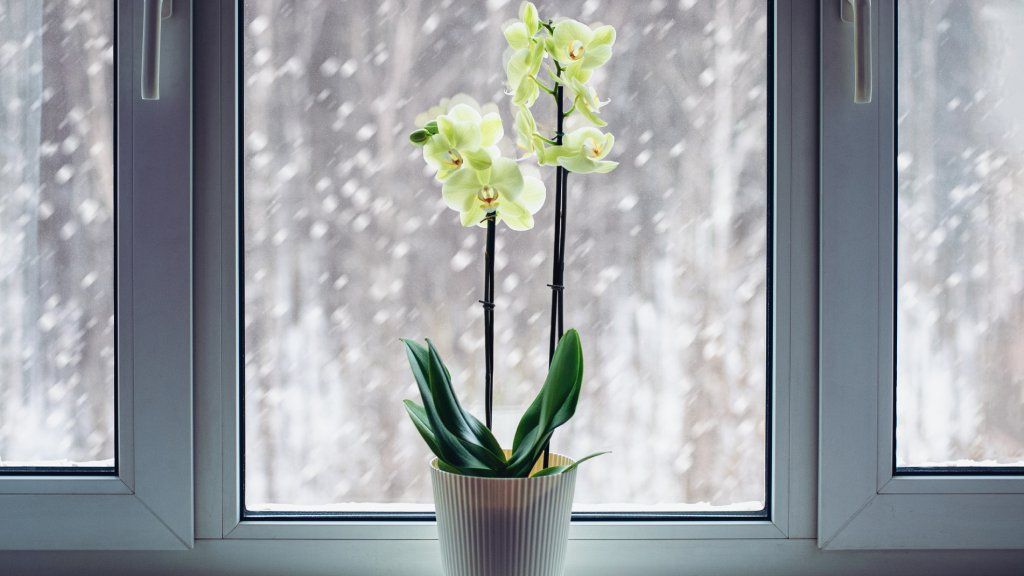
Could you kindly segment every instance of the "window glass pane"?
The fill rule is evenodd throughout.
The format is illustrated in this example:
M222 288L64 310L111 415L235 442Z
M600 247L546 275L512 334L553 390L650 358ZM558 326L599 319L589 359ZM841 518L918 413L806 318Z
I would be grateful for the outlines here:
M1024 118L1020 106L1024 85L1024 4L1016 0L974 0L970 2L899 2L898 26L898 142L897 465L902 466L1024 466L1024 304Z
M0 0L0 466L113 466L115 446L114 423L115 335L114 312L114 71L113 64L114 8L112 1Z
M502 22L515 17L519 2L247 0L244 5L244 369L245 503L249 509L429 509L428 451L405 415L400 400L418 397L398 337L432 338L450 365L461 398L483 418L482 233L461 227L424 167L421 152L406 140L417 115L457 92L500 104L507 135L513 132L511 101L504 91ZM587 368L583 397L573 423L555 434L554 449L577 455L613 450L580 473L576 502L584 510L761 510L765 503L768 213L768 6L764 0L638 3L590 0L537 3L543 14L611 23L619 30L613 59L596 80L616 140L614 156L622 165L610 175L569 175L566 325L581 329ZM548 170L549 198L531 232L497 235L496 388L495 422L499 439L510 444L516 421L547 374L554 171Z

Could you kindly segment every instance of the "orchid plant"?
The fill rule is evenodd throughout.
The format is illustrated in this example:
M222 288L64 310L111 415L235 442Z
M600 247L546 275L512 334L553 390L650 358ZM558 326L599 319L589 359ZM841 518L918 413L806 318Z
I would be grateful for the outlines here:
M583 358L578 332L564 330L563 313L565 238L568 173L608 173L618 164L606 159L614 144L614 135L600 130L607 124L599 115L604 104L591 84L595 71L610 60L616 35L613 26L592 27L571 19L542 20L534 3L522 2L518 18L502 27L509 46L505 56L506 87L515 107L515 136L518 158L503 155L504 127L495 104L480 105L464 94L446 100L417 117L418 129L409 135L412 143L422 148L423 158L441 186L444 204L459 213L461 225L486 227L483 306L485 330L485 424L463 409L453 393L450 374L433 345L404 340L409 361L424 405L407 400L405 406L416 428L437 457L441 469L466 475L493 477L524 477L530 475L543 454L543 466L533 476L564 472L597 453L568 466L548 467L548 444L554 431L574 415L582 382ZM520 422L511 451L504 451L491 432L493 415L494 265L496 228L501 222L514 231L530 230L547 194L545 184L522 167L531 158L540 166L555 166L555 225L548 377ZM532 111L542 92L554 97L556 112L554 126L540 126ZM575 129L565 134L566 120L578 123Z

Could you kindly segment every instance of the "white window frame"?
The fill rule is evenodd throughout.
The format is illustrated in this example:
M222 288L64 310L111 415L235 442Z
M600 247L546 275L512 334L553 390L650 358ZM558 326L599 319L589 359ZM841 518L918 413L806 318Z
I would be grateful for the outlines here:
M354 521L243 520L239 490L238 364L239 360L238 228L238 119L237 54L238 38L237 3L229 0L197 6L196 187L196 259L197 437L204 440L197 445L197 532L200 538L373 541L437 540L434 522ZM813 534L813 503L793 505L792 491L813 495L814 453L813 449L815 365L815 273L813 147L795 161L791 149L803 136L791 130L793 68L792 0L775 0L778 16L775 109L773 113L779 127L773 144L776 164L774 284L773 388L770 423L772 479L770 519L761 521L573 522L571 540L641 540L784 539L794 532L806 537ZM812 79L803 81L803 118L814 114L817 88ZM814 43L814 10L797 10L805 21L802 42ZM799 442L801 452L793 455L789 442L795 430L809 440ZM802 144L813 146L813 120L800 127L811 139ZM802 406L790 406L791 391L799 386ZM810 49L801 64L813 72L816 62ZM794 171L810 176L794 183Z
M141 102L140 87L142 3L132 0L117 0L117 191L117 463L116 475L0 476L0 549L181 549L193 547L191 342L190 77L191 16L189 0L174 0L174 16L163 22L162 100Z
M775 0L774 196L773 389L771 411L771 520L756 522L727 521L575 523L571 531L567 575L684 574L724 575L765 572L796 574L1017 574L1024 560L1021 550L898 551L870 550L847 552L838 548L885 548L892 539L918 545L945 539L949 523L940 519L937 529L891 519L891 512L925 522L936 520L917 506L947 506L948 494L896 494L901 479L880 483L881 431L879 364L866 369L859 364L877 351L880 309L845 306L841 298L880 288L865 279L863 265L879 265L879 240L870 235L879 216L877 198L840 203L854 189L871 154L862 151L878 144L877 113L846 107L851 82L818 65L841 58L849 33L832 20L840 0ZM147 161L156 146L151 134L171 129L132 99L135 114L134 181L150 183L135 194L135 225L160 238L135 237L134 260L148 253L148 282L136 282L134 333L122 331L122 341L151 353L134 361L135 383L122 379L122 402L135 407L121 415L122 450L123 488L109 481L114 496L98 496L96 486L65 487L64 479L35 479L26 495L0 495L0 548L180 548L195 541L195 551L125 556L117 552L63 553L0 552L0 566L13 573L254 573L440 574L440 554L433 522L343 521L241 521L238 412L238 173L237 0L212 0L194 3L193 235L180 236L180 190L165 180L182 176L181 166L159 168ZM192 355L179 315L188 291L184 281L194 290L195 456L194 524L189 496L192 485L190 390L180 372ZM140 307L140 287L178 299L166 308L147 300L154 314ZM179 265L190 236L194 241L194 279ZM126 512L114 513L114 499L139 515L148 514L145 523ZM174 226L143 210L149 200ZM836 241L851 239L871 245L858 251ZM828 162L857 150L851 165ZM137 62L119 63L119 69L133 75ZM1011 535L1022 533L1014 523L998 525ZM950 489L950 479L920 485ZM822 141L838 128L852 131ZM853 336L864 340L844 353ZM118 0L128 10L136 0ZM179 12L186 0L173 0ZM1024 516L1017 507L1012 522Z
M1024 476L902 476L893 474L894 402L895 210L896 0L875 0L873 44L875 99L869 104L853 104L852 61L853 26L841 21L839 0L822 3L821 24L822 49L821 284L821 389L819 545L826 549L861 549L1024 548Z

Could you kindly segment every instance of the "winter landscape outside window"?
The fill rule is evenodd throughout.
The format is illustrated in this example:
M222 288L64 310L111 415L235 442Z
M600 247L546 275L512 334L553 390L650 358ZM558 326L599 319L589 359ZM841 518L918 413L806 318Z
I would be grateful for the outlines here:
M397 338L431 335L448 360L459 392L476 412L483 401L482 320L475 298L480 240L441 220L451 218L406 138L416 115L454 92L500 103L507 133L512 131L510 98L503 93L502 44L475 37L515 16L517 2L458 3L407 0L386 3L246 0L242 19L244 310L244 501L249 510L429 510L428 454L396 401L416 394ZM612 449L600 473L581 475L576 499L583 511L760 511L765 508L769 263L769 5L763 0L631 4L588 0L552 5L548 12L601 18L619 31L615 60L603 81L621 167L607 178L574 178L569 185L571 262L567 262L566 325L586 329L587 382L579 416L556 440L555 450L570 453ZM546 373L551 229L550 204L539 212L535 231L499 239L496 343L496 432L509 440L515 419ZM489 77L475 77L469 70L495 70Z
M898 3L897 230L897 466L902 467L1024 467L1024 275L1024 129L1024 121L1019 104L1024 84L1024 4L1010 0L948 1Z
M88 467L90 471L114 466L115 431L114 115L114 3L109 1L69 2L58 0L18 1L0 1L0 222L0 473L26 467Z

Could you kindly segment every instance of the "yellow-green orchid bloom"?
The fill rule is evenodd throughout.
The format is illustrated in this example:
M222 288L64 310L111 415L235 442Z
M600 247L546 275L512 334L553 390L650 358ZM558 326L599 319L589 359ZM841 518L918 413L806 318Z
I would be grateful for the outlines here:
M540 20L538 11L536 7L532 2L525 1L520 4L519 13L518 13L520 21L522 21L526 27L531 37L538 32L540 28Z
M590 72L606 63L610 59L616 35L614 28L609 25L601 26L593 30L588 26L572 19L566 19L555 23L554 31L547 46L552 56L562 67L566 76L584 75L584 82L589 76Z
M607 123L599 117L600 110L608 101L600 101L594 88L588 85L578 77L568 76L566 79L566 84L573 96L573 110L579 112L589 121L598 127L605 126Z
M514 20L506 24L503 28L503 32L509 44L512 48L517 50L529 48L533 40L534 35L536 35L540 28L539 16L536 7L530 2L523 2L520 7L519 12L519 20Z
M503 30L504 35L510 47L516 50L528 49L531 44L531 35L526 26L523 22L513 21L505 26Z
M544 54L543 45L539 42L528 40L527 47L519 49L512 49L507 53L505 66L509 90L513 96L513 103L519 106L531 107L538 97L540 90L536 77L540 69Z
M526 107L520 107L517 111L515 120L516 140L517 147L525 152L524 157L528 156L536 151L536 145L538 141L536 121L530 109Z
M606 173L618 167L618 162L604 160L611 150L614 144L614 137L611 133L605 134L593 127L583 127L569 133L565 136L563 145L549 150L549 160L553 159L555 163L574 173Z
M515 127L517 147L524 151L522 158L526 158L532 155L536 155L538 164L553 166L557 165L557 156L553 153L558 147L553 145L549 146L551 142L542 137L537 131L537 127L535 119L529 108L523 107L517 111Z
M510 48L505 57L505 66L509 90L513 97L513 102L519 106L532 106L539 94L539 87L536 81L536 76L540 69L544 55L544 45L536 36L541 27L536 7L531 2L522 2L519 12L519 20L510 22L503 27L503 32Z
M532 229L534 225L533 215L537 213L543 205L546 194L546 189L544 184L540 179L525 175L521 192L514 201L506 204L498 213L498 222L503 221L511 230L522 231Z
M508 158L494 157L489 169L479 170L470 167L456 172L443 184L442 195L447 207L459 212L462 225L467 227L477 225L483 226L488 213L494 213L497 222L505 222L512 230L526 230L533 227L533 216L543 204L545 193L544 185L540 180L530 177L525 178L516 162Z
M423 126L430 122L435 121L437 117L448 113L454 108L460 104L464 104L472 108L482 115L485 115L492 112L498 113L499 109L497 105L493 103L489 103L482 105L474 98L464 93L460 93L453 96L444 98L436 105L416 116L414 120L415 125L419 126Z
M500 115L496 112L489 112L483 115L469 104L463 103L456 105L436 119L437 131L423 146L424 160L437 171L436 178L443 182L467 164L472 164L479 169L484 169L490 166L490 156L486 150L495 147L504 134Z

